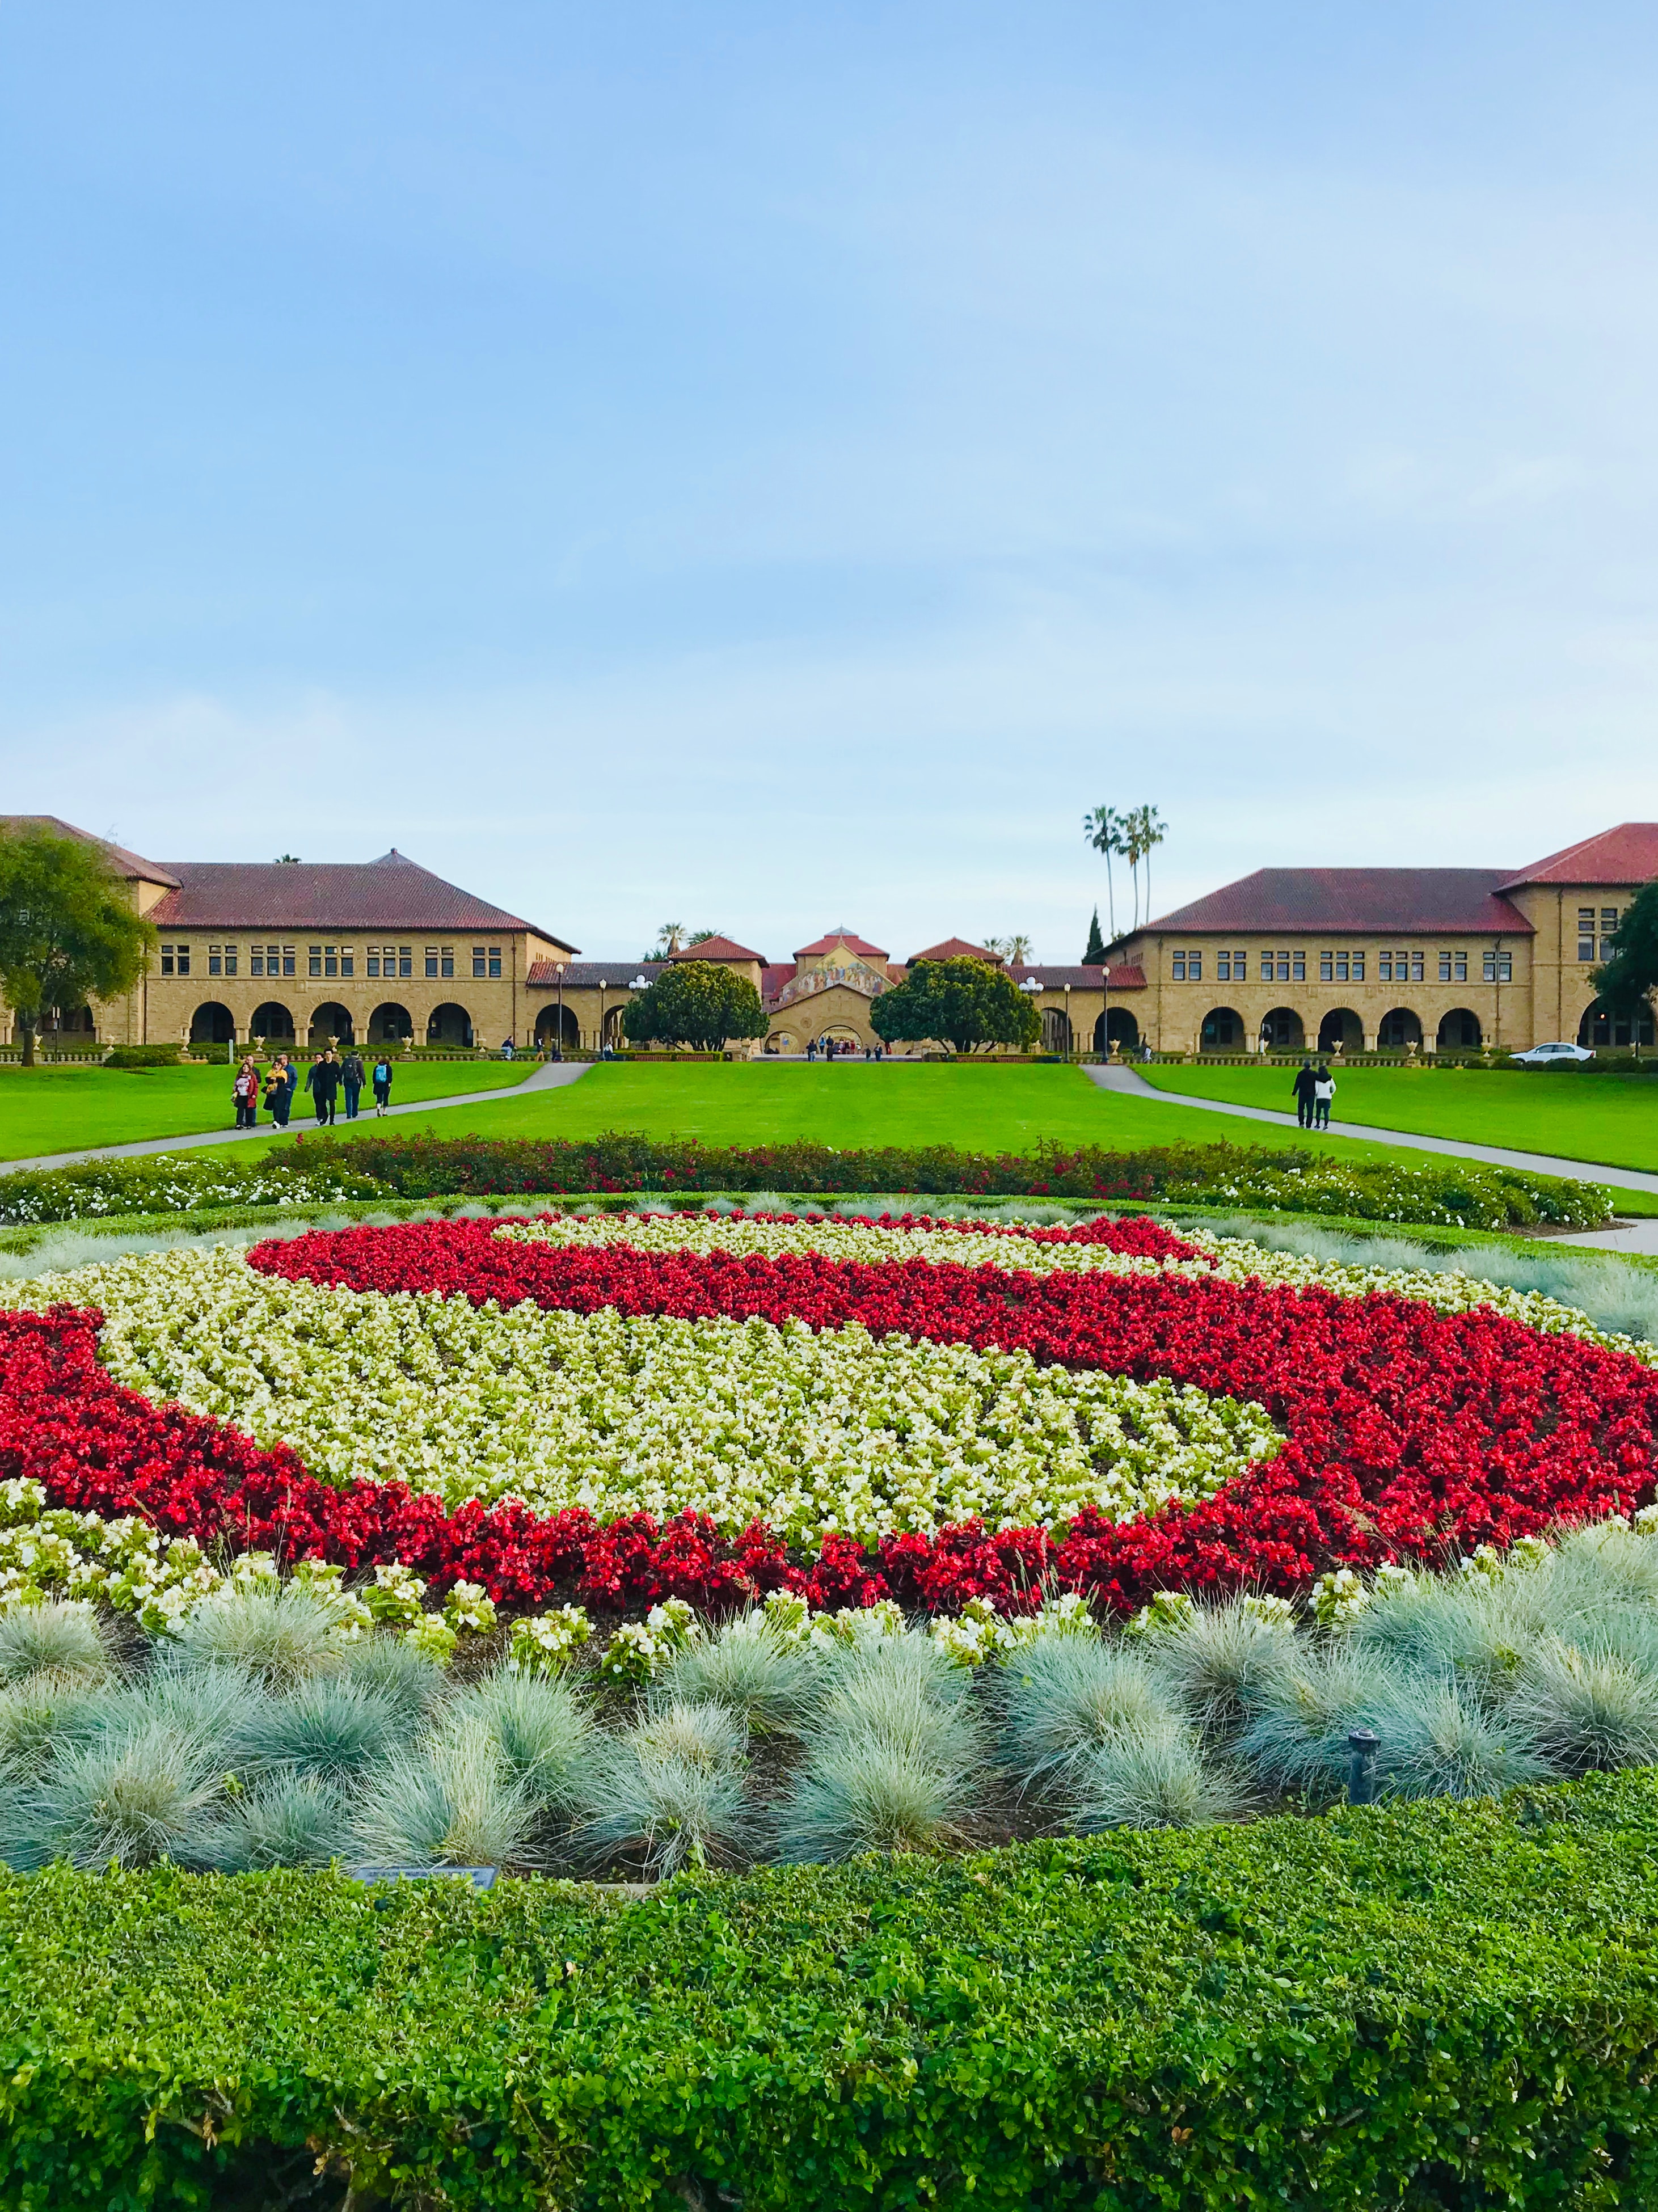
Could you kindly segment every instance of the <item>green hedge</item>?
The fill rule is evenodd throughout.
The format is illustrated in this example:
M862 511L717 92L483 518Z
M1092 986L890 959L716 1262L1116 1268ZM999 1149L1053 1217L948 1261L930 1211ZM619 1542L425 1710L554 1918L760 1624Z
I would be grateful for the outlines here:
M331 1198L495 1196L554 1191L573 1194L771 1192L832 1194L896 1191L964 1196L1037 1196L1113 1202L1174 1202L1340 1214L1360 1218L1498 1230L1545 1223L1591 1228L1611 1218L1611 1194L1599 1186L1455 1160L1410 1164L1389 1158L1345 1158L1291 1146L1172 1146L1125 1153L1043 1146L1029 1154L981 1155L950 1147L838 1149L804 1143L730 1149L616 1132L582 1140L402 1137L375 1126L347 1140L307 1136L252 1158L216 1150L92 1162L58 1170L24 1170L0 1177L0 1223L39 1223L248 1204L325 1202Z
M1233 2208L1545 2208L1598 2212L1658 2203L1658 1788L1646 1772L1466 1807L1444 1802L1206 1831L1030 1845L954 1861L865 1861L846 1869L687 1878L631 1905L564 1884L517 1881L480 1897L452 1882L367 1891L333 1875L42 1875L0 1880L0 2203L20 2212L325 2204L395 2203L505 2212L740 2205L744 2212L989 2206L1011 2212L1233 2212Z

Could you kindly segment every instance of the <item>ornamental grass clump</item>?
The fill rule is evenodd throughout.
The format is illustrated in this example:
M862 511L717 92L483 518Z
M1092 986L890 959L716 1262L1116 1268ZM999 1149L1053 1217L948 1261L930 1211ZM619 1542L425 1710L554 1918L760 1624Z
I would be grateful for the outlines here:
M999 1680L1004 1711L1000 1755L1022 1791L1067 1793L1078 1767L1094 1748L1129 1731L1180 1729L1182 1722L1173 1696L1139 1651L1077 1636L1042 1637L1009 1658Z
M579 1787L585 1813L571 1840L578 1857L598 1868L621 1859L640 1864L650 1879L664 1879L689 1865L734 1864L759 1856L766 1830L747 1793L745 1766L748 1733L740 1716L719 1704L672 1700L650 1708L620 1736L598 1739L581 1770Z
M280 1867L325 1866L346 1855L350 1830L348 1801L339 1788L313 1773L289 1771L270 1775L231 1800L201 1847L203 1862L219 1873L239 1874Z
M694 1702L712 1701L740 1713L754 1735L797 1733L811 1704L818 1670L799 1643L780 1639L763 1613L755 1610L726 1625L716 1636L690 1644L677 1654L663 1674L663 1686L671 1697Z
M246 1739L249 1765L290 1770L321 1783L343 1783L390 1753L407 1732L401 1715L390 1698L360 1682L320 1676L298 1684L286 1695L260 1705Z
M337 1609L295 1585L271 1591L222 1589L194 1607L179 1626L168 1658L178 1669L217 1667L237 1669L270 1691L282 1691L312 1676L337 1672L344 1657Z
M1548 1638L1528 1655L1503 1699L1503 1716L1557 1774L1576 1775L1590 1771L1658 1764L1658 1669L1650 1644L1645 1665L1606 1650L1587 1650Z
M425 1724L450 1694L451 1682L446 1668L425 1651L398 1636L376 1632L348 1644L340 1661L342 1679L367 1688L387 1700L404 1729L411 1733Z
M1133 1723L1090 1744L1065 1772L1066 1826L1084 1833L1114 1828L1186 1828L1206 1826L1237 1816L1243 1794L1230 1772L1206 1761L1192 1728L1171 1718Z
M1382 1761L1393 1756L1385 1720L1393 1708L1398 1666L1376 1651L1343 1645L1330 1650L1303 1649L1294 1672L1263 1685L1260 1707L1238 1739L1237 1758L1243 1771L1264 1787L1305 1793L1315 1802L1327 1802L1338 1794L1345 1781L1349 1756L1347 1734L1358 1727L1373 1729L1382 1739ZM1385 1780L1386 1766L1379 1763L1378 1772Z
M529 1869L541 1862L536 1838L542 1815L532 1789L510 1774L496 1739L486 1723L477 1717L416 1751L398 1751L364 1777L351 1825L349 1845L360 1862L412 1866L477 1865Z
M22 1782L38 1778L60 1753L97 1738L104 1725L103 1706L97 1692L57 1675L36 1675L0 1692L0 1782Z
M46 1677L64 1683L92 1684L105 1680L111 1671L108 1650L91 1609L80 1603L58 1601L17 1607L0 1616L0 1685L20 1685L35 1677Z
M565 1680L501 1672L458 1695L444 1722L446 1728L464 1733L476 1724L488 1731L512 1780L529 1791L543 1811L565 1813L577 1801L580 1767L589 1750L592 1728L591 1714L576 1690Z
M222 1802L222 1778L203 1757L201 1745L177 1729L158 1722L130 1735L114 1734L66 1751L13 1809L13 1833L5 1839L7 1862L15 1869L38 1867L60 1858L82 1869L148 1866L169 1858L188 1866L204 1864L212 1843L215 1814Z
M1256 1709L1270 1686L1281 1685L1296 1668L1298 1652L1292 1613L1264 1609L1245 1596L1218 1605L1196 1605L1183 1618L1145 1639L1145 1656L1152 1675L1208 1739L1230 1739Z

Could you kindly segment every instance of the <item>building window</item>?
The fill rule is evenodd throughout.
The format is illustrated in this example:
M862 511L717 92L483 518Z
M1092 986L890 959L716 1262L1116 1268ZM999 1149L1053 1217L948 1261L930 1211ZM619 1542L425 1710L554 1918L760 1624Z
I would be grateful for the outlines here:
M190 960L190 946L186 944L163 944L161 948L161 972L162 975L188 976L191 971Z
M1351 957L1351 974L1352 981L1365 981L1366 955L1362 951L1356 951Z
M313 977L319 977L322 973L322 948L319 945L313 945L309 948L308 969L310 975Z
M353 977L355 974L355 958L352 948L342 946L340 950L340 963L339 972L342 977Z
M1577 957L1580 962L1593 962L1595 957L1595 909L1591 907L1578 909L1578 941Z
M209 975L212 976L220 975L222 972L222 947L218 945L210 945L209 948Z
M412 957L412 948L406 945L400 945L398 950L398 975L402 978L410 978L413 973Z
M455 972L452 946L444 946L440 951L440 975L444 978L452 978Z
M1442 951L1438 956L1439 979L1441 982L1459 981L1466 982L1467 979L1467 955L1466 951L1460 950L1454 951ZM1420 975L1420 963L1418 957L1418 974Z
M1217 957L1217 977L1218 981L1230 981L1231 978L1230 954L1228 951L1219 952Z
M502 972L501 949L497 946L488 947L474 946L472 951L472 972L475 979L500 979Z
M424 957L424 972L427 978L434 979L439 976L439 957L437 949L434 947L427 947Z
M324 947L324 957L323 973L327 977L337 977L338 971L337 946L330 945ZM315 973L314 963L312 973Z
M1490 950L1484 953L1484 980L1489 983L1509 982L1512 979L1512 955L1507 951Z
M1600 911L1601 938L1600 952L1603 960L1610 958L1612 955L1619 920L1619 910L1615 908L1603 908Z
M1320 981L1345 982L1350 980L1363 981L1363 955L1325 951L1320 955Z

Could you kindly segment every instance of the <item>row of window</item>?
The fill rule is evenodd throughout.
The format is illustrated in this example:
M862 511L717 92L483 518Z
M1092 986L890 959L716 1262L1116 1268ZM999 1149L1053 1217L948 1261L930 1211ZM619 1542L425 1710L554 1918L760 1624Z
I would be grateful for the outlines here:
M364 974L370 979L412 978L415 957L411 945L373 945L363 950ZM345 945L318 944L307 948L307 974L316 978L355 978L357 949ZM256 944L247 948L247 975L256 978L295 977L298 949L293 945ZM208 975L235 978L240 971L241 947L235 943L210 944L206 950ZM191 946L186 943L163 943L160 948L160 974L164 976L188 977L191 973ZM474 946L471 950L471 974L474 980L500 980L502 975L502 957L500 946ZM457 972L452 946L428 947L423 951L423 974L429 979L452 979Z
M1600 958L1606 959L1611 957L1620 911L1615 907L1585 907L1578 908L1578 939L1577 957L1580 962L1592 962L1596 959L1597 920L1599 924Z
M1257 980L1263 982L1304 981L1307 978L1307 954L1304 950L1263 951L1258 956ZM1384 950L1377 956L1377 980L1387 982L1423 982L1427 956L1420 951ZM1366 981L1368 954L1363 951L1321 951L1319 956L1319 980L1325 982ZM1239 982L1250 981L1249 957L1243 951L1221 951L1216 953L1216 981ZM1204 952L1197 948L1172 953L1172 979L1179 982L1204 981ZM1437 953L1438 980L1442 982L1467 981L1470 956L1465 949ZM1512 981L1512 954L1493 947L1482 952L1483 981L1496 983Z

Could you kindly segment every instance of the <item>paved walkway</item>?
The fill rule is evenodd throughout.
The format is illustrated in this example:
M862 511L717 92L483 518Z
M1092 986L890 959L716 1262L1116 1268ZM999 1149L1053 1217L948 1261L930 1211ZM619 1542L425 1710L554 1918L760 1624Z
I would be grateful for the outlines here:
M1400 1147L1658 1194L1658 1174L1333 1120L1330 1133ZM1293 1114L1166 1091L1151 1085L1132 1066L1089 1064L1082 1071L1102 1089L1145 1100L1215 1113L1289 1128L1297 1127ZM1641 1221L1617 1229L1550 1240L1588 1244L1612 1249L1658 1252L1658 1219Z
M0 1176L26 1170L53 1169L84 1162L125 1158L233 1144L277 1133L268 1121L253 1130L220 1129L0 1162ZM386 1118L501 1101L574 1083L587 1073L591 1062L543 1063L520 1083L476 1092L392 1104ZM293 1134L311 1134L316 1125L307 1116L295 1122ZM359 1116L362 1124L374 1118L371 1110Z

